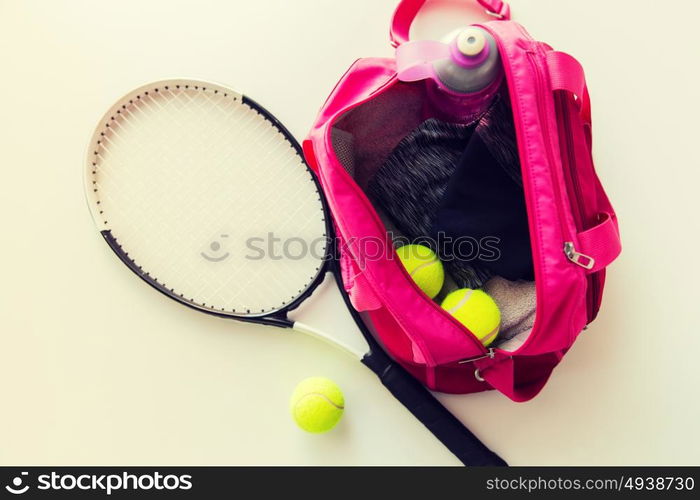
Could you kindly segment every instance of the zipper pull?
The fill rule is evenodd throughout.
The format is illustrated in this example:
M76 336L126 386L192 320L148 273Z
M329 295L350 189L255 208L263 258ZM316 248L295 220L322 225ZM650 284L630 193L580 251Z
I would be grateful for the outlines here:
M483 359L487 358L494 359L495 357L495 352L493 348L488 348L488 350L487 354L462 360L459 361L458 364L464 364Z
M580 253L576 251L573 242L564 242L564 252L568 259L572 262L587 270L589 270L593 268L595 264L595 259L587 255Z

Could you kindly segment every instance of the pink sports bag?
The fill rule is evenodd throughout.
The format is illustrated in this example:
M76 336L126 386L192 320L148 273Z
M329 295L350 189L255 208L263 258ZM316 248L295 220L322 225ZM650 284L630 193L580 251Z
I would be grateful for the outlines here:
M340 260L343 284L355 308L391 356L430 389L450 393L467 393L496 389L515 401L527 401L539 393L553 370L587 324L594 320L600 306L607 267L620 253L621 247L617 218L595 172L591 154L591 109L583 69L574 58L532 38L522 26L511 20L508 5L500 0L478 0L496 19L478 25L495 39L502 69L499 81L469 97L470 107L498 92L509 101L516 138L529 231L536 302L533 325L516 340L485 347L475 335L418 287L397 258L386 219L366 192L366 183L400 142L422 121L460 108L463 104L458 94L445 87L440 105L432 96L436 91L432 61L447 54L446 43L408 41L409 28L425 0L402 0L395 12L391 29L391 42L397 49L397 58L363 58L355 62L337 84L320 111L303 147L305 158L318 175L332 213L340 242ZM374 244L371 253L366 242Z

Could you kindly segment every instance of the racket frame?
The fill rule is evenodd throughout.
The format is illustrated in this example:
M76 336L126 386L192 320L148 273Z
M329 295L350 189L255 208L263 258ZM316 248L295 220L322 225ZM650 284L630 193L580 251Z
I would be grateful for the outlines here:
M110 229L99 231L110 248L127 267L149 285L166 296L188 307L210 315L252 323L291 329L295 323L286 317L289 312L295 309L308 299L323 281L327 272L332 269L336 282L340 277L339 272L335 272L337 256L333 227L328 206L316 173L310 168L304 157L302 148L296 139L282 123L264 107L252 99L224 85L196 79L175 78L161 80L140 86L119 99L102 118L89 143L87 158L88 162L84 180L89 208L98 228L105 222L98 207L99 201L96 196L90 196L96 192L90 172L94 175L100 164L92 157L98 155L105 129L110 128L124 109L145 96L174 88L212 89L246 105L255 111L279 131L294 149L312 178L319 196L325 218L324 223L327 242L326 252L316 276L296 298L275 311L257 314L240 315L227 311L222 311L201 305L173 291L161 283L135 262L124 249Z

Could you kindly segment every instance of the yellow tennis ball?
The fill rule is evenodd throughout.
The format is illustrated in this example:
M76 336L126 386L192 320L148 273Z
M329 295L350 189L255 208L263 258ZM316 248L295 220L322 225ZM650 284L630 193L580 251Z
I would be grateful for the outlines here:
M439 293L443 286L444 282L444 272L443 265L436 255L429 247L423 245L414 244L403 246L397 249L398 256L403 265L414 281L423 292L431 298L433 298Z
M500 310L494 300L487 294L481 290L474 290L465 288L452 291L443 301L441 306L465 326L486 346L492 343L499 333L501 318Z
M342 417L344 409L344 398L341 389L331 380L321 377L312 377L304 380L297 385L290 399L290 410L293 418L300 428L311 433L321 433L332 429Z

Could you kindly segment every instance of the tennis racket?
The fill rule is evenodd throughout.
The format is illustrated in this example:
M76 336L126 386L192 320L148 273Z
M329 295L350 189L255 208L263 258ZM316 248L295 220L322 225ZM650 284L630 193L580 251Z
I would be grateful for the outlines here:
M316 177L305 164L298 142L269 112L249 98L221 85L191 80L167 80L140 87L117 102L100 121L89 146L84 182L91 213L105 241L128 268L162 294L200 312L242 321L293 329L325 340L354 355L375 373L390 392L466 465L505 465L504 461L487 448L425 389L381 349L351 305L341 285L339 289L363 335L352 339L337 339L298 320L295 309L325 280L340 281L331 221Z

